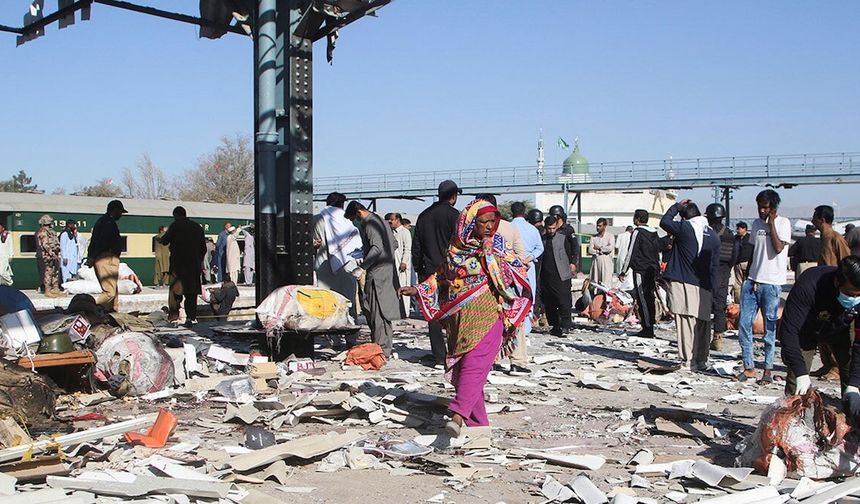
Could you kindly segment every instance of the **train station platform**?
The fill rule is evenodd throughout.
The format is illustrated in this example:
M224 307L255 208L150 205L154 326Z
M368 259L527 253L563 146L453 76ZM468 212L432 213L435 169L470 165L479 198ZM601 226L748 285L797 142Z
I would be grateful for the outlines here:
M120 295L119 310L126 313L134 312L149 313L167 306L168 288L144 287L141 293L128 295ZM46 296L35 290L24 290L23 292L32 302L37 311L48 311L67 308L73 296L69 295L54 298ZM242 309L256 309L255 286L238 286L240 294L233 306L233 310ZM198 307L202 309L204 307L209 308L198 296Z

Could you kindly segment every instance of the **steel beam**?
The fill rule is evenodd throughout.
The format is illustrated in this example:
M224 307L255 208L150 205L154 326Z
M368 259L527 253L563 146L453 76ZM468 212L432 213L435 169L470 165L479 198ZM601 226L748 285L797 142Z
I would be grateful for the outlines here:
M653 189L675 190L711 187L783 187L788 188L801 185L844 184L860 184L860 173L854 174L808 175L762 177L758 176L746 177L659 180L647 180L619 182L592 182L568 184L570 191L577 192L618 191ZM344 192L350 199L411 199L435 196L437 187L429 184L426 187L376 190L371 187L365 189L353 190L346 186L326 184L317 181L314 197L315 201L323 201L328 193L332 191ZM465 194L475 194L489 192L499 194L509 194L543 192L564 192L564 184L556 183L534 184L510 184L502 185L491 183L484 185L459 184Z
M279 262L277 256L278 244L277 221L277 196L276 159L279 146L279 137L275 118L277 109L276 84L279 72L278 63L277 0L258 0L254 14L256 20L254 42L255 68L255 126L255 213L257 246L255 250L257 279L255 286L257 304L282 283Z
M312 40L296 34L296 29L306 17L310 4L304 0L257 0L255 50L257 62L255 89L255 174L256 216L258 232L256 297L258 303L279 286L293 284L311 284L313 280L313 250L311 232L313 212L312 129Z
M201 26L205 26L225 30L229 32L246 36L248 35L241 27L232 25L225 25L213 22L205 19L184 14L167 11L151 7L138 5L127 1L117 0L87 0L79 3L96 3L122 9L154 16Z

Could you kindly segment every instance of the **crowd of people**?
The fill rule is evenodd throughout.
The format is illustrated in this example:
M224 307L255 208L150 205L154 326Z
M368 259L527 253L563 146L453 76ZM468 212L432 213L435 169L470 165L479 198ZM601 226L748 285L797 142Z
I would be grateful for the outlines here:
M632 299L641 338L654 338L658 314L658 289L665 291L665 305L674 323L680 363L691 372L708 372L710 351L722 351L732 305L740 312L730 320L737 327L743 365L734 379L772 384L777 337L782 344L782 359L788 369L785 387L786 394L805 394L813 377L841 382L844 398L853 411L860 412L860 359L853 361L851 332L860 300L860 257L860 228L848 229L845 237L833 230L834 208L824 205L815 208L806 236L793 242L790 221L779 213L780 195L770 188L756 195L758 217L750 224L738 221L733 232L725 221L726 209L719 203L708 204L703 213L693 200L680 200L660 216L636 209L630 225L617 238L607 231L608 221L600 218L585 250L592 260L586 288L623 291ZM457 388L448 429L453 436L462 425L486 425L482 388L490 371L496 369L515 375L529 374L526 336L545 320L551 335L564 337L572 330L573 308L572 279L579 274L582 248L562 206L553 206L547 213L512 203L510 221L502 219L494 195L480 193L459 212L455 207L462 191L450 179L439 184L437 201L421 212L414 226L396 212L381 218L355 200L347 204L345 195L333 192L313 224L317 282L355 300L366 317L373 339L391 356L391 321L407 316L412 305L427 319L433 364L444 370ZM752 332L759 313L763 322L763 352L757 353ZM816 350L821 355L822 368L809 370ZM794 287L788 288L789 265L796 273ZM762 355L761 372L756 370L755 355ZM648 224L657 218L662 232Z
M582 246L561 205L544 212L513 202L509 221L502 218L494 194L479 194L459 212L455 207L463 191L448 179L438 186L438 200L420 213L414 226L398 212L379 216L359 202L334 191L312 225L316 285L336 291L352 302L352 316L364 315L373 340L389 358L393 351L393 322L417 311L427 319L433 366L443 369L457 389L447 430L455 436L462 425L487 425L482 389L491 370L528 375L527 335L542 326L553 336L564 337L572 331L574 312L572 280L580 275ZM851 335L860 299L860 228L848 229L844 237L833 229L834 210L826 204L815 208L805 236L793 241L790 221L779 213L780 195L769 188L756 196L758 216L750 225L738 221L733 234L725 221L726 209L719 203L708 204L704 212L691 200L678 201L660 217L640 208L632 214L632 224L616 237L608 231L608 220L600 218L585 250L592 261L583 293L623 292L631 301L640 330L634 335L653 339L658 318L658 290L665 292L665 306L674 320L679 362L692 372L708 372L710 351L722 351L731 303L740 311L735 318L743 366L734 379L772 384L777 337L786 368L785 393L803 394L811 387L811 377L840 382L845 400L853 413L860 413L860 359L851 359L859 340ZM173 210L174 222L160 228L154 239L155 285L169 287L168 317L176 321L183 302L188 326L196 321L197 298L206 283L221 282L210 295L220 309L232 305L241 270L239 232L244 232L244 280L250 284L254 277L253 226L238 227L226 222L217 242L205 237L203 228L180 205ZM116 311L120 257L123 247L118 222L127 210L115 199L95 224L89 242L79 235L73 220L57 236L51 216L42 216L34 239L45 293L53 296L60 292L60 279L73 279L83 265L93 268L102 290L95 302ZM0 223L0 284L11 284L11 237ZM754 324L760 313L763 327L762 372L757 372ZM810 370L816 352L821 356L822 368ZM788 267L795 271L795 284L788 290ZM648 223L658 218L662 233Z
M168 226L161 225L153 239L154 266L153 285L169 289L168 302L168 319L175 320L180 319L179 308L184 299L187 326L192 326L196 321L197 295L201 294L201 285L210 285L207 296L215 301L211 303L218 317L229 311L238 294L238 284L241 268L245 284L253 285L255 272L254 224L238 227L226 221L217 242L205 236L202 226L188 218L184 207L178 206L173 210L174 222ZM113 200L108 203L106 211L94 225L89 239L78 232L77 221L67 219L60 234L56 234L54 217L46 214L38 219L39 228L34 234L36 261L40 282L39 290L49 297L65 296L63 284L80 279L84 268L92 268L101 290L94 301L109 311L118 311L118 280L129 279L137 284L139 292L143 285L135 273L121 274L120 259L124 246L117 221L127 212L121 200ZM0 285L14 285L14 275L11 265L13 251L12 238L4 224L0 222ZM244 244L244 255L238 244L241 231Z

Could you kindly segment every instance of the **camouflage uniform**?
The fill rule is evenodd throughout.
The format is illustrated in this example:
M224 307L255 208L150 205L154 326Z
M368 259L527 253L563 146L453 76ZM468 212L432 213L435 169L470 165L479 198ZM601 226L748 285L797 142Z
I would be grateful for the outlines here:
M46 294L56 294L60 293L59 279L60 271L59 263L60 255L60 245L58 235L53 229L53 219L47 215L40 218L39 222L41 226L35 236L36 240L37 256L41 263L42 281Z

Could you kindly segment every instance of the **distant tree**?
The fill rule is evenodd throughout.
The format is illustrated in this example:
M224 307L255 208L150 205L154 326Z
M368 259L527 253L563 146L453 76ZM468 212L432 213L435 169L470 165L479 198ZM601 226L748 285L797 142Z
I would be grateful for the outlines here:
M63 195L67 194L67 192L65 188L61 187L58 187L51 191L52 196L53 195Z
M13 176L8 180L0 181L0 192L34 192L38 190L36 184L32 184L32 178L28 176L22 169L17 174Z
M81 187L74 193L83 196L108 197L119 197L123 196L123 192L120 187L114 184L111 178L102 178L94 185Z
M222 203L240 203L254 188L254 155L250 137L238 134L232 137L223 137L214 152L201 156L198 160L195 168L188 171L177 181L179 199L194 201L210 201Z
M122 183L125 188L126 195L131 198L140 199L150 199L173 198L175 191L174 184L170 182L164 172L157 166L153 162L148 154L144 153L138 161L134 170L127 168L123 169Z
M511 201L506 201L498 205L498 209L504 219L508 220L512 219L511 206L514 203L519 202L523 203L526 207L526 212L536 207L530 202L523 200L513 200Z

